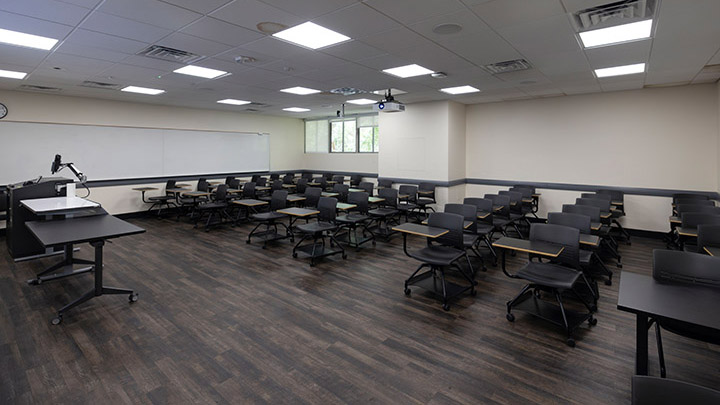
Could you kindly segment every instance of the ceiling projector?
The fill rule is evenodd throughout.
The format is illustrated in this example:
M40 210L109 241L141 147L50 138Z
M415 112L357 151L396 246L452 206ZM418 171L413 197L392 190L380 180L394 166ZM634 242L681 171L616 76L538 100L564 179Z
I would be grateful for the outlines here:
M386 94L384 99L377 103L373 105L373 111L378 112L401 112L405 111L405 105L400 102L395 100L391 93L390 89Z

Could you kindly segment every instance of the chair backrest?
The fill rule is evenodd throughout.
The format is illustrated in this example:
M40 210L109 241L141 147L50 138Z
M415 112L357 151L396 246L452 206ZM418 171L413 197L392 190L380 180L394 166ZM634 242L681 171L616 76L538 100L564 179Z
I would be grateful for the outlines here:
M704 213L709 214L720 215L720 208L713 205L684 204L680 204L675 207L677 212L680 216L684 213L689 213L691 212L696 213Z
M548 214L548 223L553 224L567 226L578 229L583 234L591 234L591 220L590 216L572 213L552 212Z
M166 190L169 189L176 188L176 180L167 180L166 183Z
M216 188L214 196L215 201L222 202L223 202L227 200L227 185L225 184L221 184L216 187Z
M443 245L454 247L458 249L464 250L463 231L463 226L464 220L462 215L444 212L431 212L428 218L428 226L433 227L448 229L448 233L435 239L435 241Z
M318 202L317 208L319 212L318 217L318 221L327 222L334 222L336 218L337 213L336 212L337 208L336 208L338 200L333 197L321 197Z
M209 188L209 186L207 180L203 178L202 178L198 180L197 187L197 191L208 192Z
M274 191L279 190L283 190L283 184L281 180L275 180L272 182L271 189Z
M535 223L531 225L529 239L532 241L540 241L557 245L562 246L564 249L557 258L552 259L552 262L559 263L575 269L579 269L579 236L580 232L578 229L567 226L551 224L543 224Z
M256 197L256 193L255 189L256 187L256 183L251 181L252 182L248 182L243 185L243 190L242 194L243 198L249 199L253 199Z
M296 185L296 191L301 194L304 194L306 191L308 180L307 178L302 178L300 179L299 179Z
M303 173L300 177L309 181L313 179L313 174L311 173Z
M261 176L256 174L257 175L252 175L251 180L251 182L253 182L257 184L258 180L262 177Z
M282 179L283 184L293 184L294 176L294 175L290 173L285 175L284 175Z
M498 194L508 196L510 199L510 204L511 202L510 209L511 211L515 211L522 212L522 200L523 196L521 192L508 190L509 191L499 191Z
M697 240L698 251L700 251L705 247L720 247L720 224L700 224L697 228L698 233Z
M676 207L680 205L693 205L712 206L710 207L715 206L715 205L714 201L710 200L689 199L685 198L681 198L676 200L675 199L674 203Z
M418 187L414 185L400 185L398 190L398 194L401 195L406 195L409 197L408 198L404 200L410 203L413 203L417 201L417 195Z
M389 206L397 209L398 201L398 190L393 188L383 188L378 190L378 196L385 200L381 203L385 206Z
M705 224L720 224L720 215L706 214L702 213L690 212L686 212L681 215L681 226L684 227L694 228L700 225Z
M232 178L227 184L229 189L230 188L235 189L239 189L240 187L240 180L236 178Z
M465 204L449 203L444 206L444 212L457 214L463 216L464 221L471 221L472 223L469 228L464 228L464 230L474 233L477 231L477 209L475 205L469 204Z
M389 179L378 179L378 188L391 188L393 184L393 181Z
M709 200L709 196L708 195L692 193L675 193L677 194L673 194L673 200L674 204L678 199L686 199L705 200Z
M417 197L421 198L430 199L434 203L436 202L436 198L435 191L436 188L434 183L426 182L421 182L418 187L418 191L424 192Z
M369 194L366 192L349 192L347 200L348 204L354 204L357 206L354 210L364 214L368 212L369 206L369 200L368 202Z
M351 175L350 180L350 185L356 187L362 182L363 176L358 174L354 174L356 175Z
M373 196L373 192L374 186L372 182L361 182L356 186L361 189L362 189L370 195L368 196Z
M624 192L622 191L616 190L600 189L596 191L596 194L602 194L609 195L611 199L611 201L616 201L623 202L624 200Z
M263 177L261 177L257 180L256 185L262 187L263 187L267 185L267 179Z
M611 206L610 200L606 200L594 198L576 198L576 205L587 205L594 206L600 208L601 212L610 212L610 204Z
M333 192L335 192L339 194L338 199L342 202L346 202L348 197L349 189L349 185L344 184L340 183L337 183L333 185Z
M589 216L591 218L591 222L600 222L600 218L601 212L599 207L588 205L583 205L563 204L562 209L562 213L571 213L585 215Z
M333 173L325 173L321 176L327 181L331 181L334 175Z
M685 282L710 286L720 287L720 258L701 254L674 250L658 249L653 250L653 277L658 280L667 281Z
M486 223L492 224L493 220L493 201L489 199L480 198L474 197L468 197L463 200L463 204L468 204L472 205L476 207L476 212L485 212L491 214L481 220L481 222Z
M524 188L532 190L532 194L535 194L536 192L536 187L530 185L522 184L516 184L512 187L523 188Z
M323 176L319 176L321 177L315 177L312 182L314 183L318 183L320 188L325 189L327 186L327 181L325 177Z
M503 217L509 217L510 209L510 197L506 195L486 194L484 196L485 199L490 199L494 206L498 206L503 207L497 211L491 210L494 214Z
M588 193L581 193L581 198L597 199L606 200L611 202L612 201L612 197L608 194Z
M270 211L274 211L288 207L287 206L287 201L288 191L284 190L275 190L272 194L270 204Z
M322 189L318 187L307 187L304 194L306 198L305 203L305 207L317 207L318 202L321 196Z
M269 177L270 181L272 181L279 180L280 176L279 173L271 173Z
M233 176L227 176L225 180L225 184L229 185L231 181L235 179L235 177Z
M513 191L521 193L523 198L531 198L534 192L535 191L531 188L524 187L518 186L514 186L509 189L509 191Z
M345 180L343 175L336 175L332 177L332 181L334 181L338 184L343 184Z

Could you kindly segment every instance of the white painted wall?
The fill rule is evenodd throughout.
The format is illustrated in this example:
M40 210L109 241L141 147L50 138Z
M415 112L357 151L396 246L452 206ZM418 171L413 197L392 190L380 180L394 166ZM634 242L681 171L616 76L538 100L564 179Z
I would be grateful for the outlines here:
M355 172L364 173L378 173L378 153L306 153L304 156L304 161L303 165L298 167L308 170L327 171Z
M448 180L466 179L466 106L455 102L450 102L448 105Z

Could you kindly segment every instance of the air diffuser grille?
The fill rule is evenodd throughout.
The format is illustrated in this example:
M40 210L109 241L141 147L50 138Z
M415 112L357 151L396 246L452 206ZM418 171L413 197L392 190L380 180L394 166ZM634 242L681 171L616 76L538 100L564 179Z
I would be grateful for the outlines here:
M573 21L578 31L584 31L597 29L652 18L657 7L658 0L622 0L593 7L578 11L573 14Z
M520 71L530 69L531 65L526 60L522 59L513 60L507 61L481 66L481 68L489 73L494 75L499 74Z
M203 56L180 50L172 48L155 45L151 45L151 46L139 52L138 55L144 56L156 59L180 63L189 64L203 58Z

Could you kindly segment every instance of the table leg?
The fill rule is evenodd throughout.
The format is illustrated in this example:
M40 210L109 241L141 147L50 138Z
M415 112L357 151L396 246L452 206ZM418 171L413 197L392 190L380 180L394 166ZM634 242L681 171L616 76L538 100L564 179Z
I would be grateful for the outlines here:
M637 314L636 323L636 375L648 375L648 319L647 315L641 314Z

